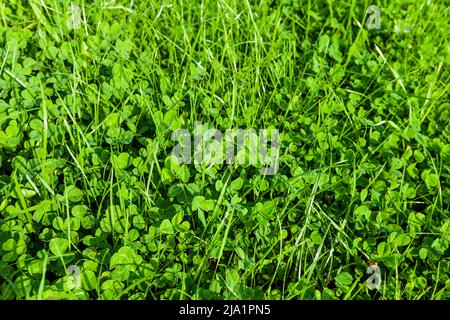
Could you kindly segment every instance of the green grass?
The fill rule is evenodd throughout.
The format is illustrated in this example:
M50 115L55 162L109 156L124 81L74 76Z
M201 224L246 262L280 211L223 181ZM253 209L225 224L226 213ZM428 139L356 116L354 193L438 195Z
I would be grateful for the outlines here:
M190 1L74 1L80 8L80 29L68 29L70 1L57 0L0 0L0 299L450 299L450 194L449 7L442 1L293 1L246 0ZM178 164L169 157L174 146L172 131L183 128L193 132L195 120L218 129L276 129L281 133L279 170L274 176L260 175L260 165L210 165ZM365 10L374 3L381 8L381 29L367 30ZM375 260L381 271L381 288L368 290L366 268ZM79 267L79 277L69 274L69 266Z

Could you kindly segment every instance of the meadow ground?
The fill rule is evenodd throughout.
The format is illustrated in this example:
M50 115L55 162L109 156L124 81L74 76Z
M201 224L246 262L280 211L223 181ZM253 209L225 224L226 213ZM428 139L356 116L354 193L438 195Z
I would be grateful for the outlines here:
M259 0L124 1L0 0L0 299L450 299L450 147L449 54L450 10L445 1L415 1ZM273 176L260 174L261 164L180 164L170 155L177 142L170 139L177 128L193 132L196 120L204 123L200 129L261 129L279 132L279 169ZM373 4L381 10L379 22L376 10L365 12Z

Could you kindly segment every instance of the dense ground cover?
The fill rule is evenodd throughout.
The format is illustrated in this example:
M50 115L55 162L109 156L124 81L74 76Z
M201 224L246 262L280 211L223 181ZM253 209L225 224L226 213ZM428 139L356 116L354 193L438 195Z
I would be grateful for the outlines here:
M450 299L450 193L449 10L444 1L268 1L200 1L73 1L78 7L62 0L0 0L0 298L5 299L392 299ZM279 171L274 175L261 175L258 166L218 164L214 166L179 164L169 157L175 143L170 136L175 129L193 130L195 120L224 131L229 128L277 129L280 134ZM366 268L375 260L381 271L381 288L368 290ZM380 30L366 28L366 9L373 3L381 8Z

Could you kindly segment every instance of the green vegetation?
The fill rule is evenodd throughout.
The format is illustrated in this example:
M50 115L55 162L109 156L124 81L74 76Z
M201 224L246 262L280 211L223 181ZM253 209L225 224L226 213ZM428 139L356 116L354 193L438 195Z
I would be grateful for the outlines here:
M391 1L283 0L73 1L79 6L69 8L69 0L0 0L0 298L9 299L450 299L450 147L449 54L450 11L443 1ZM277 129L280 133L279 171L274 175L261 175L258 166L217 164L213 166L177 163L170 155L176 142L171 140L172 131L183 128L192 132L196 120L225 132L229 128ZM368 290L366 268L375 260L381 271L381 288ZM366 9L373 3L381 7L381 29L367 29Z

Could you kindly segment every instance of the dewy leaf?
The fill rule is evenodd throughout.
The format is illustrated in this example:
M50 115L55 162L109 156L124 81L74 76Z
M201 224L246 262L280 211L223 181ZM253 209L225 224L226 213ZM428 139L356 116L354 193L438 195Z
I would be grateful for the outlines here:
M164 234L168 234L170 235L174 233L174 230L172 224L169 219L164 219L161 224L159 228L160 232Z
M132 162L132 158L129 154L124 152L125 153L120 153L119 156L115 156L115 155L112 157L113 161L115 167L122 170L127 168Z
M227 269L225 273L226 278L226 282L227 286L231 289L235 288L235 286L239 283L240 279L239 275L237 271L233 269Z
M122 58L126 60L129 59L129 54L130 52L133 48L133 43L130 39L126 39L125 41L118 39L116 42L116 48Z
M393 242L396 246L403 246L408 245L411 239L407 234L401 234L397 235Z
M235 190L236 190L236 191L241 189L243 185L243 181L244 182L242 178L239 178L235 180L230 184L230 189Z
M2 249L6 251L13 251L15 249L16 245L16 241L13 239L9 239L2 244Z
M183 183L187 183L188 182L190 177L190 173L188 167L186 165L182 165L180 168L178 175L181 180Z
M59 256L63 255L67 250L69 245L69 241L67 239L59 238L55 238L51 240L49 246L50 250L54 255Z
M192 202L192 210L195 211L199 209L199 208L205 211L212 211L214 208L214 201L212 200L206 200L204 196L195 196Z
M356 214L358 218L362 220L363 216L365 219L365 220L369 220L370 219L371 211L366 205L360 205L362 206L358 206L355 210L355 214Z
M72 215L76 217L81 219L88 211L88 207L87 207L83 205L77 205L72 208Z
M391 253L391 249L389 244L385 242L381 242L378 246L377 248L377 252L379 257L383 257L387 256Z
M428 250L425 248L421 248L419 251L419 255L422 260L425 260L427 256Z
M336 278L336 283L342 286L348 286L352 284L353 280L353 278L351 274L347 272L341 272Z
M161 172L161 181L165 184L170 184L173 180L174 177L170 170L166 168L163 168Z
M328 47L330 41L329 36L325 34L325 35L320 36L319 40L319 44L318 48L319 52L325 52L325 51Z
M65 191L65 194L69 201L74 202L79 202L82 200L83 196L83 191L73 185L71 185L67 187Z
M88 291L94 290L96 288L98 284L96 276L94 272L90 270L84 270L81 275L81 280L83 288Z
M112 113L110 114L109 114L105 121L106 126L109 128L116 128L120 126L120 114L116 113Z
M135 255L135 250L127 246L122 246L111 258L110 263L110 267L113 268L120 265L123 265L131 267L134 263Z
M181 185L177 184L171 186L168 192L168 195L171 197L176 197L183 193L183 189Z

